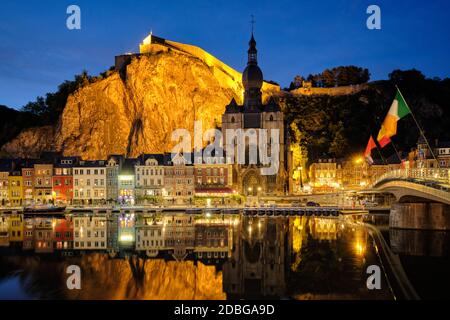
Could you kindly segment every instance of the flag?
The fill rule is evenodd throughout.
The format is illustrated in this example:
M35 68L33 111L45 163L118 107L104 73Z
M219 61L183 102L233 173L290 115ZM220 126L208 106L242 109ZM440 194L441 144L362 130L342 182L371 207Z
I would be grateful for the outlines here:
M387 132L383 124L380 130L378 135L377 140L378 141L381 148L385 147L385 146L391 142L390 137L389 137Z
M383 122L379 133L377 137L377 140L382 148L390 142L390 137L394 136L397 132L397 122L401 119L407 115L411 113L411 112L407 104L403 98L399 90L397 88L397 92L394 100L390 108L386 117Z
M370 136L368 143L365 150L364 156L367 160L369 164L373 164L373 160L371 156L371 150L372 150L377 147L376 146L375 142L372 136Z

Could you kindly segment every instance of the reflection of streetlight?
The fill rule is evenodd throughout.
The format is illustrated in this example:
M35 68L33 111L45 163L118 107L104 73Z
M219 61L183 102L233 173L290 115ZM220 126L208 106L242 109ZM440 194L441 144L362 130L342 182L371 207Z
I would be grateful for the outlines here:
M359 256L363 256L365 252L365 248L361 242L360 241L356 241L355 246L355 250L357 255Z
M299 171L300 187L302 191L303 188L302 173L302 171L303 167L301 166L300 165L297 169Z

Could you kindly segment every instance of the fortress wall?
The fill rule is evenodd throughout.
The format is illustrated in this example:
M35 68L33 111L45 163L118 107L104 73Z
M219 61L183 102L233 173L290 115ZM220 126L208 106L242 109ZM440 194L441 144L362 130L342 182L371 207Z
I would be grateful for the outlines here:
M356 93L362 90L367 88L367 84L360 84L362 85L347 86L327 88L311 87L304 87L300 88L290 91L293 95L334 95L348 95Z

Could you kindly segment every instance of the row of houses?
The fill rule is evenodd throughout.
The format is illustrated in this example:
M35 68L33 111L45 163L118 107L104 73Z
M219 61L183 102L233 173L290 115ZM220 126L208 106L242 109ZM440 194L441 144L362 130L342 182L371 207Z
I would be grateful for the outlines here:
M45 154L39 159L0 159L0 206L23 206L37 204L71 204L76 205L117 204L146 204L162 199L176 203L192 202L194 195L203 196L228 196L233 194L232 185L232 171L230 165L225 163L223 158L211 157L193 164L187 156L166 154L144 154L136 158L126 158L121 155L110 155L104 160L87 161L77 157L67 157L51 153Z
M228 258L231 252L232 240L232 227L234 220L210 219L196 219L189 215L165 215L161 217L120 213L110 213L106 214L87 214L67 215L63 217L25 217L21 214L0 215L0 247L11 247L25 251L33 251L37 253L52 253L56 251L103 251L116 254L123 250L132 250L149 257L155 257L161 254L170 254L179 260L192 253L198 258Z
M428 146L424 140L420 138L417 143L417 147L408 153L395 154L385 159L376 159L372 164L368 164L362 157L358 157L346 159L341 159L327 158L319 159L310 165L309 170L309 181L312 188L316 191L328 191L341 188L350 189L364 188L378 180L383 175L388 172L399 169L422 169L445 169L450 168L450 142L443 142L435 141L432 155Z

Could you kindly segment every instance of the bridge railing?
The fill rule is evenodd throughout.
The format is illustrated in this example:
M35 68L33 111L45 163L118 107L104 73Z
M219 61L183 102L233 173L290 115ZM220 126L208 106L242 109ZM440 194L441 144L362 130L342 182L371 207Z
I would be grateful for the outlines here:
M419 169L413 168L415 169L399 169L390 171L380 176L372 185L372 188L383 181L395 179L407 180L412 179L416 180L417 183L435 182L447 184L450 184L450 169L437 169L423 168Z

